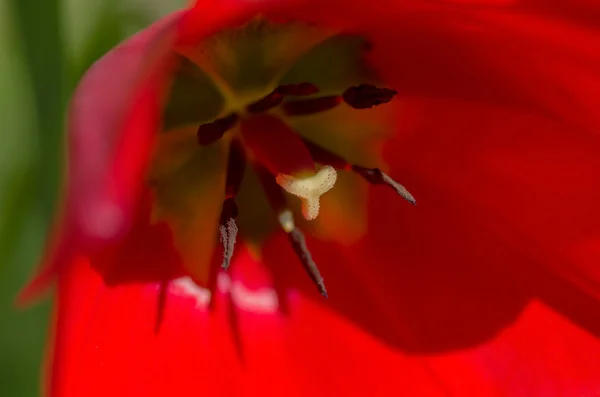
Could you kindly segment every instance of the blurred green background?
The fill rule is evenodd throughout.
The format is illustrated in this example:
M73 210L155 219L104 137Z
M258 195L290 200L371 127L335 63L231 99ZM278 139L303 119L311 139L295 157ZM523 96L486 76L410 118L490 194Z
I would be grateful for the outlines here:
M13 303L14 297L31 274L39 258L50 223L64 163L64 123L68 99L77 82L89 65L120 41L167 13L184 6L188 0L0 0L0 118L2 122L0 146L0 395L7 397L40 396L40 367L46 338L47 324L51 303L48 299L24 311L15 310Z

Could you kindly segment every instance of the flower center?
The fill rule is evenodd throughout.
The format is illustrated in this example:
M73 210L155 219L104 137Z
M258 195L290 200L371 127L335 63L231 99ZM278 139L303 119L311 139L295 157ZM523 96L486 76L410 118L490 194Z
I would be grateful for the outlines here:
M218 232L223 251L222 267L226 269L230 266L238 233L252 241L253 230L275 218L279 226L289 237L290 244L322 295L327 295L323 279L308 249L304 236L294 217L294 200L300 201L304 220L314 222L321 212L321 198L340 190L338 172L351 173L370 183L388 185L414 205L415 200L406 189L378 168L362 166L369 163L368 145L382 125L361 115L392 101L397 92L381 86L365 69L363 59L364 39L295 24L277 25L258 19L237 29L221 33L194 48L180 48L176 76L165 111L164 128L149 179L156 192L157 218L169 222L185 262L195 280L204 278L198 271L202 266L192 264L210 245L192 242L210 234L211 223ZM242 184L249 178L256 181L274 216L268 218L260 207L261 200L244 198ZM260 220L250 227L238 224L238 219L248 212L261 213ZM207 162L213 155L220 158L223 153L227 160L220 164ZM201 189L188 186L203 176L205 187ZM194 125L195 145L190 142L191 134L188 125ZM344 119L327 117L342 111ZM342 198L352 197L352 191L346 191ZM196 215L201 210L206 210L204 217ZM199 210L192 210L194 198Z

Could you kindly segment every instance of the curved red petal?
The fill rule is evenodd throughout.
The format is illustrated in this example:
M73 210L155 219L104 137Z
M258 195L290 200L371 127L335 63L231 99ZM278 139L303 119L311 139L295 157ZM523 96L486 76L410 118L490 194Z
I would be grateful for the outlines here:
M160 107L164 88L167 83L167 61L170 49L176 39L178 23L183 14L175 14L156 23L109 52L90 69L81 81L73 97L69 114L69 170L66 203L69 219L83 236L92 239L109 239L121 236L128 225L130 216L139 197L154 135L158 130L161 117Z
M136 205L142 193L142 183L154 136L161 118L160 105L167 79L169 50L176 39L182 12L165 18L116 47L93 65L81 80L71 100L68 129L69 161L65 194L63 207L39 272L21 294L20 301L27 301L45 289L60 266L66 265L78 252L88 250L99 243L104 244L123 237L133 220Z

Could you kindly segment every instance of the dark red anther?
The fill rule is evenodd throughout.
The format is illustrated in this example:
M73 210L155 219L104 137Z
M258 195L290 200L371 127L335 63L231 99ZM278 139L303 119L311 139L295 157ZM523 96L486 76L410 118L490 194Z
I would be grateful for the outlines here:
M237 194L241 185L244 175L246 164L246 156L244 148L242 144L238 139L234 139L231 143L230 148L227 168L226 187L226 197L235 197Z
M373 85L364 84L347 89L344 93L343 96L344 101L350 106L356 109L365 109L369 108L390 102L397 93L397 91L386 88L379 88Z
M291 116L304 115L308 115L329 110L338 106L342 102L342 98L338 96L327 96L318 98L294 101L287 102L283 104L284 109L287 115Z
M276 91L283 95L288 96L305 96L314 94L319 91L318 87L310 83L303 83L282 85L277 88Z
M247 111L251 113L261 113L276 107L280 105L283 99L283 95L279 92L275 90L263 98L257 101L246 106Z
M215 142L221 138L227 131L233 128L239 119L239 115L233 113L225 117L218 119L213 122L200 125L197 131L197 138L199 145L206 146Z

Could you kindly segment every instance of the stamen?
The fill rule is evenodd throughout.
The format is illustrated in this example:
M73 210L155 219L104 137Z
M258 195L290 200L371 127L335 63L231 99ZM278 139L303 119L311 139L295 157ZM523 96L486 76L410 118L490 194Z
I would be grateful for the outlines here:
M234 251L234 248L238 232L238 228L235 222L235 219L238 214L238 209L236 204L234 198L229 198L224 201L223 208L221 215L219 231L220 233L220 241L223 246L223 257L222 268L226 270L229 268Z
M364 109L369 108L390 102L397 93L395 90L384 88L379 88L373 85L364 84L347 89L344 93L343 96L344 101L350 106L356 109Z
M305 96L314 94L319 91L318 87L310 83L305 82L305 83L294 84L282 85L277 88L276 91L283 95L290 96Z
M303 234L298 228L294 228L288 235L293 248L305 269L308 273L310 277L317 286L321 294L322 295L327 298L328 294L325 286L323 277L321 276L320 272L309 251Z
M408 190L402 185L394 180L388 175L379 169L377 168L371 168L373 169L352 165L352 170L359 174L369 182L373 184L384 184L390 187L396 191L399 195L412 204L416 206L416 200Z
M223 257L222 268L226 270L229 268L233 254L238 230L235 220L238 214L238 210L235 198L241 185L245 169L246 159L244 149L238 139L234 139L230 146L227 170L226 185L226 200L224 201L220 220L220 225L219 229L220 235L220 240L223 246Z
M335 184L337 177L336 169L328 165L322 168L313 176L302 178L297 178L289 175L279 174L276 177L276 182L284 189L288 192L302 199L302 210L304 217L308 220L314 220L318 216L320 204L319 202L320 196L329 191Z
M218 119L213 122L200 125L197 131L197 140L200 145L205 146L213 143L222 138L223 135L229 130L233 128L239 119L239 115L233 113L225 117Z
M301 230L295 227L292 213L288 208L279 213L278 217L280 224L285 232L288 234L292 247L300 260L303 266L313 281L317 286L322 295L327 298L328 294L322 277L319 270L310 253L306 244L305 238Z
M246 106L247 111L251 113L259 113L264 112L280 105L283 99L283 95L276 90L269 94L265 97L257 101Z
M326 111L336 107L342 102L342 98L338 96L327 96L318 98L294 101L287 102L283 104L284 110L288 116L292 116L307 115Z

